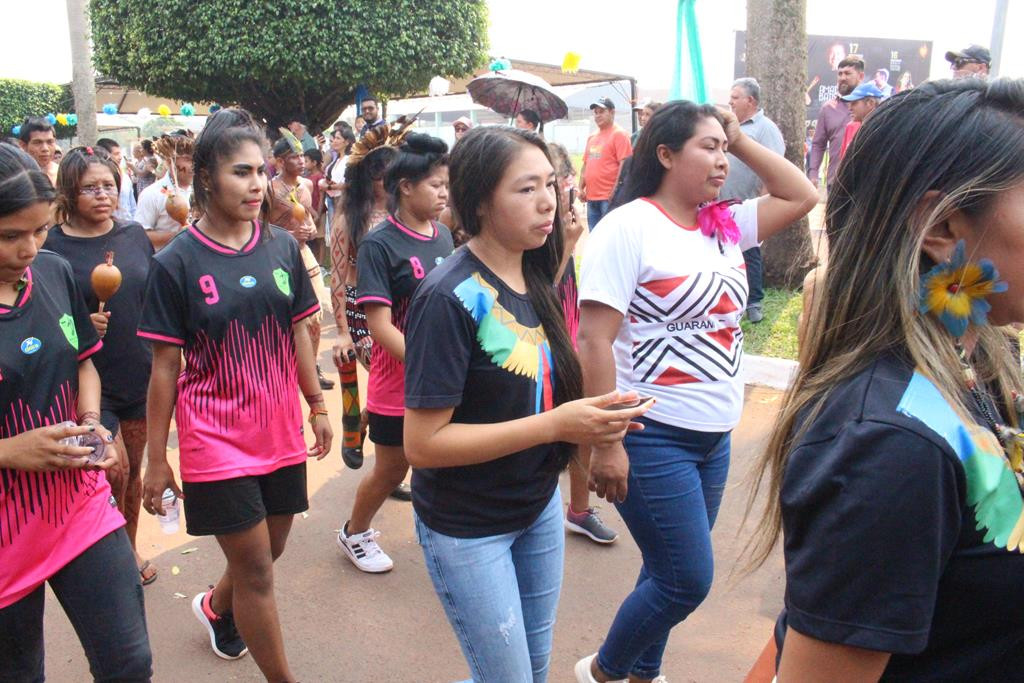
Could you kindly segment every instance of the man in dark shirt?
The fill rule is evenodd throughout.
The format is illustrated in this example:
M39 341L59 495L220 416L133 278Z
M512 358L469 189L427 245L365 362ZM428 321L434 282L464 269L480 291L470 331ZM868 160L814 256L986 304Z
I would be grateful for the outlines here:
M837 74L837 97L821 106L812 143L808 173L808 178L817 186L819 179L819 171L826 149L828 150L827 187L831 186L837 173L840 157L840 149L846 127L851 117L848 104L840 98L851 93L863 81L865 64L859 56L851 55L839 62Z
M379 126L386 125L386 121L382 118L379 118L379 102L373 97L364 99L360 104L361 114L365 122L359 132L359 137L363 137L368 132L374 128Z

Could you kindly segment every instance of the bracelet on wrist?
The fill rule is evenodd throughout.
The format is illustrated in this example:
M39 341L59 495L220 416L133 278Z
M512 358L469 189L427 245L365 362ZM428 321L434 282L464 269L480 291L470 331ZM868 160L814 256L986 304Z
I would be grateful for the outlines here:
M314 422L317 416L328 416L328 411L324 409L311 409L308 419L310 423Z
M100 416L98 412L92 411L87 411L82 413L79 417L79 424L84 424L88 422L100 423Z
M324 403L323 393L317 393L310 395L304 395L307 405L322 404Z

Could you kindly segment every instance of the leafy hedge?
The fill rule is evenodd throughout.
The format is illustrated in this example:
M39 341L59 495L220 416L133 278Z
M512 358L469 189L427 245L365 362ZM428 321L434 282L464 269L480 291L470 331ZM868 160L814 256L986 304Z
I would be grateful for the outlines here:
M65 113L70 113L74 111L73 97L69 86L13 79L0 79L0 133L4 137L13 136L12 127L23 123L24 119L28 116ZM76 133L76 126L67 126L55 125L57 138L70 138Z

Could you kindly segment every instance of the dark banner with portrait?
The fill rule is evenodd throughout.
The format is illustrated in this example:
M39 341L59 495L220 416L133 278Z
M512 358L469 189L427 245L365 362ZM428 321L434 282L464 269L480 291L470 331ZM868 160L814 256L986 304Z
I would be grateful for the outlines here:
M865 61L865 80L872 80L888 95L907 89L929 78L932 55L932 42L900 39L836 36L808 35L808 81L805 92L808 121L814 121L822 104L837 96L837 64L848 55L860 55ZM734 72L736 78L746 76L746 31L736 31Z

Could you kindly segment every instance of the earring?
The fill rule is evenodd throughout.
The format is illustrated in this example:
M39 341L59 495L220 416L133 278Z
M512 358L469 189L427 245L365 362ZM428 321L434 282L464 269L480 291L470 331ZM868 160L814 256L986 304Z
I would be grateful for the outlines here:
M967 331L968 325L983 326L987 324L987 314L992 306L985 300L990 294L1008 291L1008 283L998 280L999 274L993 263L988 259L982 259L976 263L966 261L964 240L959 240L949 261L937 265L921 278L919 309L921 313L935 315L955 338L960 338Z

